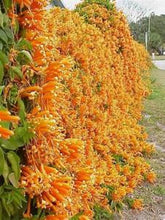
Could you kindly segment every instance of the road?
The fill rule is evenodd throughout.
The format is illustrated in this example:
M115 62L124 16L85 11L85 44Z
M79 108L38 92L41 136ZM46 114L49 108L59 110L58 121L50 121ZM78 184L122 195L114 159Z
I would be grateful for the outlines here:
M154 60L153 62L158 69L165 70L165 60Z

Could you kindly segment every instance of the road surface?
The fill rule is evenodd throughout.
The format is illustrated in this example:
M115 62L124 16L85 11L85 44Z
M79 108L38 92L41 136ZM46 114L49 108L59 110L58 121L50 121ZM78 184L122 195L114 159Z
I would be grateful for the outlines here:
M165 60L154 60L153 62L158 69L165 70Z

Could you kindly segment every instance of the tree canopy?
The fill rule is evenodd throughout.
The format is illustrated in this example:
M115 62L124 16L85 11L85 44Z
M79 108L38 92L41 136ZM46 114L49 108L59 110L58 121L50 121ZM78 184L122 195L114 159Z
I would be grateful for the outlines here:
M126 16L129 23L133 22L137 22L140 19L148 14L152 10L149 8L147 8L139 2L138 2L131 0L124 0L126 1L119 0L118 3L118 7L123 11Z
M132 33L135 39L139 42L145 44L145 32L148 32L148 44L149 48L147 48L151 51L155 51L159 53L160 54L164 51L165 45L165 28L164 30L165 24L165 15L160 15L160 16L152 14L150 17L144 17L139 20L136 22L132 22L130 25Z
M65 8L65 7L61 0L51 0L51 4L54 6L61 7L61 8Z

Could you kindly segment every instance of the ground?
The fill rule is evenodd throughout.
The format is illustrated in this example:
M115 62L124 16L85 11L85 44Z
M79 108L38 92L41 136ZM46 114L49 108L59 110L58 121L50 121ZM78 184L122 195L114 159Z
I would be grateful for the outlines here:
M154 144L157 152L150 158L148 160L153 168L157 175L157 180L156 184L151 185L147 184L143 185L136 190L134 197L137 198L142 198L144 202L144 208L141 212L133 210L128 210L125 208L120 217L115 218L117 219L128 220L165 220L165 71L153 68L152 73L152 93L145 102L145 107L143 115L143 119L141 123L145 126L148 133L149 134L148 141Z

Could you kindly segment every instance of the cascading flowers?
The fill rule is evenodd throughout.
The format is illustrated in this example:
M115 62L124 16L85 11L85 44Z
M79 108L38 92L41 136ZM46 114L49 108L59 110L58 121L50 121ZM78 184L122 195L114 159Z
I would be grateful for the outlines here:
M135 187L143 182L148 172L147 179L153 183L155 177L143 156L144 153L151 153L154 148L145 142L147 136L143 127L138 124L141 117L143 99L149 93L148 81L144 80L149 74L149 68L148 55L143 47L134 42L130 34L128 25L122 13L117 11L114 2L104 1L85 1L77 7L76 12L56 8L45 10L46 1L26 0L15 0L14 4L19 4L20 8L17 19L26 31L25 36L27 40L31 42L33 49L30 55L31 63L23 67L24 81L18 92L18 96L28 104L27 120L32 126L34 137L25 147L26 155L26 161L22 168L20 183L29 197L27 210L24 216L31 218L31 200L36 201L35 207L48 211L47 220L54 219L68 219L79 213L79 220L94 219L94 205L99 204L111 213L114 208L114 204L119 204L127 194L132 193ZM134 208L140 209L142 202L135 201ZM11 19L15 19L15 9L10 12ZM17 118L9 118L15 120Z

